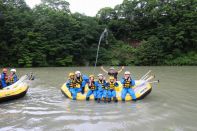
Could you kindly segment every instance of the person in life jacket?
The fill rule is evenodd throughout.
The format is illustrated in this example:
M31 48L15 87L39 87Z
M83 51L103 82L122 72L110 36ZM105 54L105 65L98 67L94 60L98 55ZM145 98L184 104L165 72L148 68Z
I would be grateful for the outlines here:
M94 99L97 100L97 90L99 85L97 85L99 84L94 81L94 75L90 75L89 78L89 83L88 84L89 90L86 96L86 100L89 101L91 95L93 94L94 95Z
M84 94L85 86L88 82L89 80L87 76L86 75L82 75L80 71L76 71L75 73L75 77L76 83L80 85L80 89L79 87L78 92L82 92L80 93Z
M77 95L78 91L77 89L79 88L76 87L75 74L73 73L69 73L69 78L67 82L66 81L66 85L70 92L72 96L73 100L76 100Z
M117 80L118 74L122 72L124 68L124 66L122 66L122 68L118 71L116 71L114 67L112 67L108 70L110 71L105 70L103 66L101 66L101 70L102 70L110 76L114 77L115 79L116 80Z
M98 89L97 94L98 100L97 98L98 102L98 104L104 95L106 98L107 92L105 89L106 82L104 77L103 74L98 74L98 81L95 82L98 84Z
M121 93L122 101L125 101L125 98L128 92L131 96L133 101L136 101L136 98L134 90L132 88L134 87L135 83L135 81L131 79L131 73L128 71L127 70L124 74L124 78L122 78L121 82L123 86L122 92Z
M3 70L1 76L1 84L2 88L5 88L8 84L8 79L7 70L8 72L7 68L3 68Z
M0 76L0 89L2 89L1 80L1 73Z
M10 71L11 73L8 78L9 84L11 85L18 81L18 78L16 74L16 69L11 69Z
M114 77L110 76L109 78L109 82L106 83L107 94L108 98L108 102L111 102L112 97L113 99L114 100L112 101L117 102L116 93L115 88L119 86Z
M34 80L35 78L34 74L32 73L34 72L30 72L29 76L28 74L28 79L30 80Z

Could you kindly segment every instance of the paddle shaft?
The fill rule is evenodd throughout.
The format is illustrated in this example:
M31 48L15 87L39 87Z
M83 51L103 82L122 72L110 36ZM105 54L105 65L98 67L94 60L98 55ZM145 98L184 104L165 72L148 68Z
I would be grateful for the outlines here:
M152 72L152 70L149 70L145 75L140 78L140 80L144 80L143 79L148 76L148 74Z
M159 83L161 81L158 80L156 81L149 82L150 84L155 83Z

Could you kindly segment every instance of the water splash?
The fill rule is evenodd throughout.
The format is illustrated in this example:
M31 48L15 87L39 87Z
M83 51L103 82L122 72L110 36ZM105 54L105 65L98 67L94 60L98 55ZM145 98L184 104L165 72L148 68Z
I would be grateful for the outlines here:
M107 28L105 28L100 37L97 49L97 51L95 63L93 74L95 74L95 70L97 65L98 58L98 54L99 52L100 46L102 39L106 38L105 39L106 44L108 44L107 38L108 36L108 32Z

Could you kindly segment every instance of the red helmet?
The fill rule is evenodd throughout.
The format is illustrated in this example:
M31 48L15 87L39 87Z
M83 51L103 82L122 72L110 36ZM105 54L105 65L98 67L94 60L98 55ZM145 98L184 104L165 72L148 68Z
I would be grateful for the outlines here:
M7 68L3 68L3 72L5 73L9 70Z

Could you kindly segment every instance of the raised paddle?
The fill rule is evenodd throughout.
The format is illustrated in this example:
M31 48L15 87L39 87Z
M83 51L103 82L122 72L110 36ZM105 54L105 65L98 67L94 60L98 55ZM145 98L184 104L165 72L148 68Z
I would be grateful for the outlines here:
M155 75L154 75L152 76L151 76L144 81L149 81L155 78Z
M157 81L148 82L151 84L155 83L159 83L161 81L157 80Z
M152 70L149 70L145 75L140 78L140 80L144 80L144 78L148 76L150 72L151 74Z

